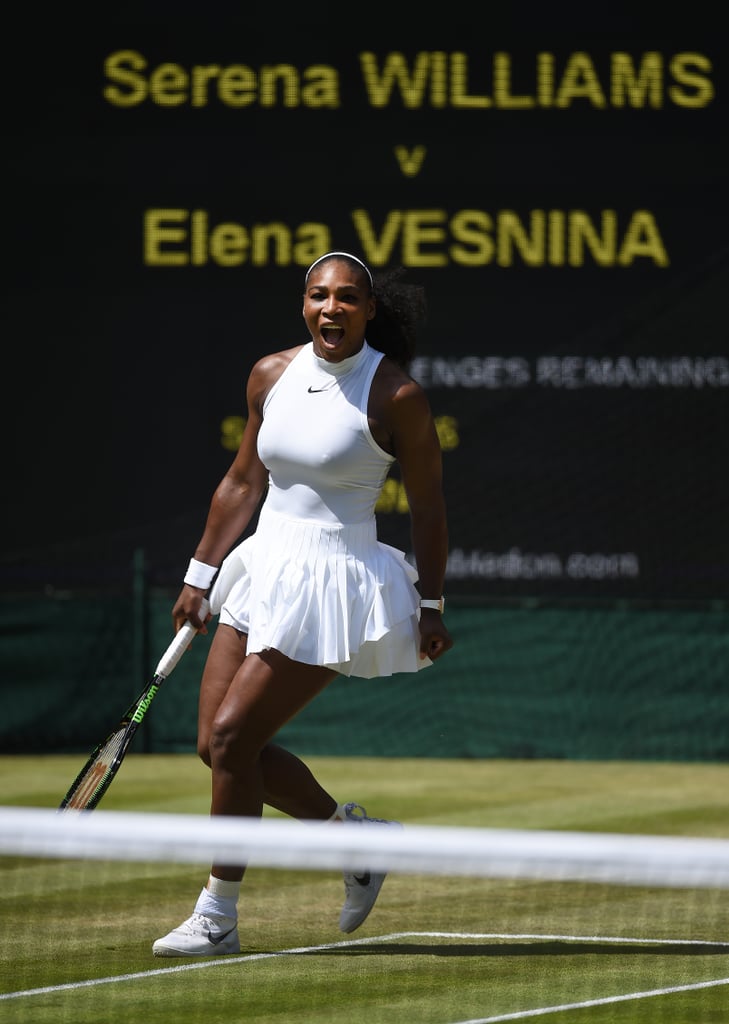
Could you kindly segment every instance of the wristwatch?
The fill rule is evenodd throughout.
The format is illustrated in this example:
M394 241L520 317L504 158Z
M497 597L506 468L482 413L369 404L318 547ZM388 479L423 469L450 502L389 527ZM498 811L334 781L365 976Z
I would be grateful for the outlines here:
M438 611L442 614L444 610L445 603L445 599L442 595L439 599L421 599L420 604L420 608L433 609Z

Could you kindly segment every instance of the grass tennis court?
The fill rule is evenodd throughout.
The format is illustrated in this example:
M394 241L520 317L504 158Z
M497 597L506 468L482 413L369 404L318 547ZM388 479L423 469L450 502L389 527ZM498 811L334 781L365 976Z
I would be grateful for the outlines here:
M451 1024L543 1018L557 1024L721 1024L729 1022L729 892L556 882L390 874L371 918L349 937L336 929L343 889L339 873L251 868L241 899L241 955L207 960L159 960L151 956L151 942L188 915L209 866L0 858L3 896L0 938L0 1022L99 1024L112 1020L169 1024L181 1021L329 1024ZM712 764L477 760L341 759L313 757L307 760L339 801L357 800L372 814L415 824L658 834L729 838L729 766ZM208 774L193 755L129 755L103 803L103 810L206 814L208 805ZM0 757L0 803L6 806L56 807L84 757Z

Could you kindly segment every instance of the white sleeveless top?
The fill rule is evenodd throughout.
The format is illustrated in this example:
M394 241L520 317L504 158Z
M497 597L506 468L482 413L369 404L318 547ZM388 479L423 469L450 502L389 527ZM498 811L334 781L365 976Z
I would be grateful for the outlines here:
M394 457L382 449L373 438L368 424L367 409L371 383L383 355L366 344L353 356L339 363L329 363L313 354L313 346L310 342L291 361L266 397L263 408L263 420L258 439L258 454L269 471L269 491L266 501L270 509L296 518L325 523L357 524L371 518L385 479Z
M419 654L419 595L415 587L418 573L399 550L378 541L374 508L393 458L374 441L367 419L367 404L373 377L383 355L366 344L358 354L336 365L315 357L311 342L292 359L265 399L258 439L258 454L269 471L269 487L254 534L237 546L224 561L210 595L211 609L221 622L246 633L248 654L274 648L295 661L328 667L344 675L368 678L417 671L433 663Z

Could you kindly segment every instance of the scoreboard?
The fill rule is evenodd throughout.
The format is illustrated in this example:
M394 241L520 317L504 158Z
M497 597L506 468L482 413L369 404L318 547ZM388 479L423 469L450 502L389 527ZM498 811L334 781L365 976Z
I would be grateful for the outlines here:
M9 261L3 299L13 403L3 562L18 567L89 558L99 564L143 546L151 570L176 582L202 530L207 504L245 429L245 381L252 364L263 354L308 340L301 315L304 270L325 249L349 249L376 271L401 264L427 290L428 316L410 373L426 388L441 442L451 533L446 593L472 599L535 596L664 600L725 599L729 588L729 421L727 52L719 35L683 20L680 30L631 27L604 32L473 31L473 25L422 19L408 32L369 31L360 11L355 24L269 23L267 31L245 19L112 19L81 28L67 22L13 60L19 89L8 110L6 184ZM395 466L377 509L381 539L410 551L407 505Z

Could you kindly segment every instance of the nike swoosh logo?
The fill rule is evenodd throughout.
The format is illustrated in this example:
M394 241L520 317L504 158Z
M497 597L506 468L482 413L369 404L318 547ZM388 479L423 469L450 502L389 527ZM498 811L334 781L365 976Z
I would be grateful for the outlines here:
M315 388L309 385L308 392L311 393L316 393L325 391L330 389L333 385L328 385L321 388Z
M235 926L229 930L225 932L221 932L214 935L208 930L208 938L212 945L216 945L223 941L223 940L235 930Z
M371 879L370 872L366 872L359 876L355 875L353 876L356 882L363 887L369 886Z

